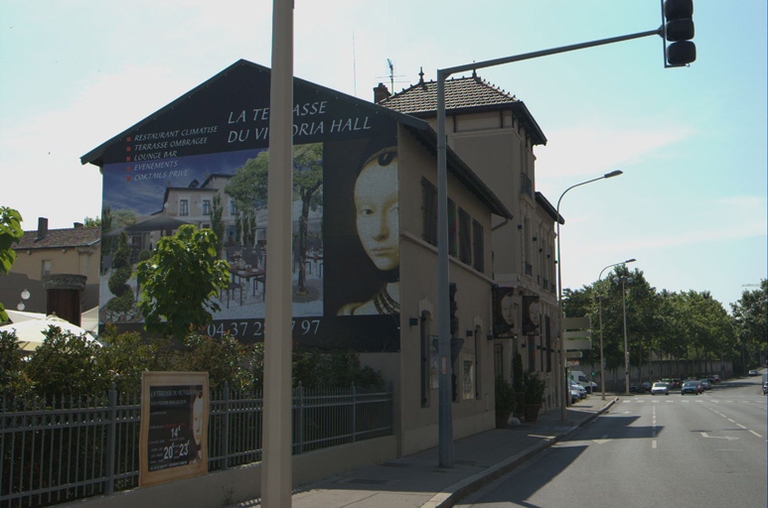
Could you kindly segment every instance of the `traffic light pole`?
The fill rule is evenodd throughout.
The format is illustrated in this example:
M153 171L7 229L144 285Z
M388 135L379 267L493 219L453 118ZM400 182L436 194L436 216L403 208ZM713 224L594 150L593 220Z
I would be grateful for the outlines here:
M438 317L439 394L438 435L439 467L453 467L453 447L450 366L451 350L449 298L448 227L447 186L447 156L445 90L445 81L452 74L547 56L562 53L657 35L664 37L664 25L657 29L626 35L494 59L437 70L437 164L438 198ZM562 327L562 315L559 321Z

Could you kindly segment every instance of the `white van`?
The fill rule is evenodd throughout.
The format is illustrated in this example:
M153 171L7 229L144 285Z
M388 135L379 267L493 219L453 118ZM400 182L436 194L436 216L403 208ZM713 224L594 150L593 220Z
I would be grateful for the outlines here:
M582 371L573 370L569 370L569 378L575 382L581 385L586 389L587 393L592 393L598 388L598 384L589 380Z

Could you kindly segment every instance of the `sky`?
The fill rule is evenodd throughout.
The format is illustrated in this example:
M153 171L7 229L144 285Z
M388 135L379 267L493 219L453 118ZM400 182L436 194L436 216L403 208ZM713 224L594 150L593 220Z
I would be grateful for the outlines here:
M546 146L536 146L535 185L554 206L562 195L560 211L566 220L560 235L563 287L577 289L596 281L604 267L630 258L657 291L709 291L726 309L767 275L766 146L766 19L766 0L694 0L697 60L686 68L664 68L662 38L654 36L478 70L480 77L523 100L547 138ZM63 228L101 214L101 176L96 166L80 164L80 157L240 59L271 67L272 1L136 0L129 3L98 0L47 0L44 5L23 0L0 0L0 204L21 211L24 230L36 230L38 217L48 217L50 228ZM370 101L379 81L398 92L419 80L420 69L432 81L438 69L656 29L661 25L660 1L528 0L422 1L294 0L294 76ZM620 168L624 175L562 192L572 185Z

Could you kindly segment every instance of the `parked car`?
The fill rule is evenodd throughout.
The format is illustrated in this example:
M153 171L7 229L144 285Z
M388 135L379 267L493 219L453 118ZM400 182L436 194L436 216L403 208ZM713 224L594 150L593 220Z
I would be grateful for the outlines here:
M702 390L699 389L700 384L697 381L687 380L682 384L681 391L681 395L690 394L698 395Z
M702 386L703 390L710 390L712 387L712 383L706 378L702 378L700 381L700 382Z
M751 376L758 376L759 374L757 370L753 369L751 370L749 370L748 375Z
M714 374L712 377L713 383L719 383L721 380L720 376L718 374Z
M662 382L657 382L652 385L651 391L651 395L662 394L669 395L669 384Z
M579 394L579 400L587 398L588 393L587 392L586 388L578 383L571 381L570 386L572 390L576 390Z
M574 404L582 400L580 394L579 390L575 389L576 388L571 387L570 392L570 404Z

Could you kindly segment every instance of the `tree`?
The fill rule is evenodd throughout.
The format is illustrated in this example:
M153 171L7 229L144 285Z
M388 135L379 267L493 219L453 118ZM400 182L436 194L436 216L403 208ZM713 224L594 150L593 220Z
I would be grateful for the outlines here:
M733 316L733 324L738 341L733 347L739 351L739 355L749 365L742 365L745 370L750 366L763 365L765 361L766 350L768 338L768 279L762 279L759 288L755 290L744 290L738 302L731 304Z
M221 309L214 299L220 290L228 287L229 278L228 263L218 257L216 235L208 228L199 230L193 225L186 224L180 227L176 235L160 238L151 258L138 264L136 273L144 282L138 307L144 316L146 329L181 339L191 330L206 326L212 321L211 313Z
M85 228L101 228L102 224L102 220L98 217L93 218L87 217L85 217L83 223Z
M22 218L20 214L17 210L7 207L0 207L0 275L7 275L16 259L16 253L11 246L22 238L23 232L21 225ZM0 322L7 321L8 317L2 303L0 303Z

